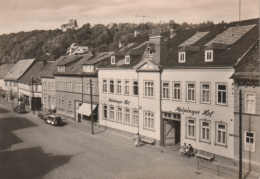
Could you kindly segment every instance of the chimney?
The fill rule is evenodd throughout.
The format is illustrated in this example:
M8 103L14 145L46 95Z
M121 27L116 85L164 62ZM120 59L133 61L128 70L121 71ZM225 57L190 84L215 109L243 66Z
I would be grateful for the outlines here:
M169 23L170 29L170 38L173 38L175 35L177 31L178 24L174 23L170 24Z

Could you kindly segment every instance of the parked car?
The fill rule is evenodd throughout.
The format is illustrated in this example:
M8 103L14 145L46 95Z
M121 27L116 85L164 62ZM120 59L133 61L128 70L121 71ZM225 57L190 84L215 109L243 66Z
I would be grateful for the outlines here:
M15 112L19 114L24 113L26 113L25 106L23 105L18 105L14 107L13 110Z
M50 115L47 116L49 117L43 118L47 124L56 125L62 125L63 124L62 120L60 116Z

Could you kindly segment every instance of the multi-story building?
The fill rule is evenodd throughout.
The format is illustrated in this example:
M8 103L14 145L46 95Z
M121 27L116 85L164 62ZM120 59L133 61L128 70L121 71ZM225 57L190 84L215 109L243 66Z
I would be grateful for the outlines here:
M259 171L260 165L260 115L260 90L259 81L260 77L259 66L259 41L257 41L255 45L251 48L247 55L246 55L239 61L235 67L235 73L231 76L234 80L234 89L235 87L234 96L235 106L234 114L235 112L234 125L234 135L232 135L234 139L234 161L237 166L239 162L239 125L240 127L239 118L239 91L241 90L241 102L242 132L242 154L243 168L245 168L256 171Z
M7 74L4 78L5 84L5 90L7 97L7 98L10 102L12 97L16 100L18 100L18 84L17 80L32 66L35 61L35 59L28 59L26 60L19 60L14 66Z
M89 54L82 56L75 56L73 57L78 59L69 64L62 62L58 64L58 67L54 74L56 83L56 90L57 112L60 114L80 122L84 121L82 119L86 120L90 120L91 112L91 94L92 96L92 107L94 115L94 120L97 121L97 117L98 95L98 88L99 90L97 71L97 65L112 54L111 52L104 52L95 54ZM73 56L74 55L66 57L71 59Z
M36 62L27 70L19 80L17 80L18 84L19 97L19 101L24 103L26 107L31 108L29 109L40 111L42 107L42 82L40 76L41 71L45 70L44 71L49 69L52 63L51 62L45 63L47 62Z
M5 85L4 78L9 71L13 68L15 64L4 64L0 65L0 98L2 101L2 95L5 96L5 91L4 93L5 89ZM5 100L4 97L3 100Z
M229 24L222 24L198 28L186 29L172 29L170 35L162 35L160 34L152 36L146 46L140 62L132 66L127 65L127 61L133 57L127 57L127 55L118 62L114 63L115 59L111 57L111 66L106 68L101 66L99 72L99 82L103 87L100 91L100 102L103 106L100 110L100 124L130 132L138 132L142 135L148 136L156 139L156 143L162 146L181 144L185 143L190 144L196 149L206 151L215 154L214 160L233 164L234 148L234 137L230 135L234 133L234 87L233 80L229 78L235 72L233 67L239 59L243 57L258 38L259 30L259 19L238 22L233 22ZM129 89L133 89L134 81L138 84L138 96L135 98L130 95L117 94L116 87L120 88L120 80L122 84L122 89L128 89L128 80L130 85ZM137 129L132 128L137 112L134 114L135 108L138 113L138 122ZM113 63L115 67L111 67Z

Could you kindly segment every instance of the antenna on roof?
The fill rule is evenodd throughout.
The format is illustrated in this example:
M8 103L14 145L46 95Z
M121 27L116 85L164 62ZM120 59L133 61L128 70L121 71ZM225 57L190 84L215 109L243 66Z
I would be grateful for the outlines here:
M143 35L144 33L144 22L145 18L155 18L157 17L153 17L142 15L143 16L139 15L136 15L136 17L142 17L143 19Z

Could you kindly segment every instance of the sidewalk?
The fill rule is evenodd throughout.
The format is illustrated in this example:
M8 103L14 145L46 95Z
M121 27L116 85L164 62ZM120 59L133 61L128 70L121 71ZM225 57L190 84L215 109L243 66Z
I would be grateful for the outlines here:
M156 160L164 162L170 165L176 165L181 166L193 171L197 174L203 173L208 175L210 179L211 178L223 178L227 179L232 178L238 178L238 168L232 166L226 165L222 163L216 162L198 161L195 157L189 158L179 156L179 150L180 146L179 145L168 147L162 147L154 145L155 146L147 145L143 145L139 148L135 148L133 139L134 135L127 132L121 131L116 129L104 127L105 126L94 125L94 134L93 136L109 142L129 148L145 155L148 155ZM84 121L81 123L68 119L64 119L65 127L82 132L86 135L91 135L91 126L90 122ZM260 176L258 173L250 172L246 178L249 179L258 179ZM32 112L27 114L24 114L30 118L30 119L35 120L39 120L37 111L33 116ZM6 108L8 106L9 110L12 110L10 103L4 103ZM243 175L247 175L248 172L244 170ZM2 103L0 106L2 107Z

